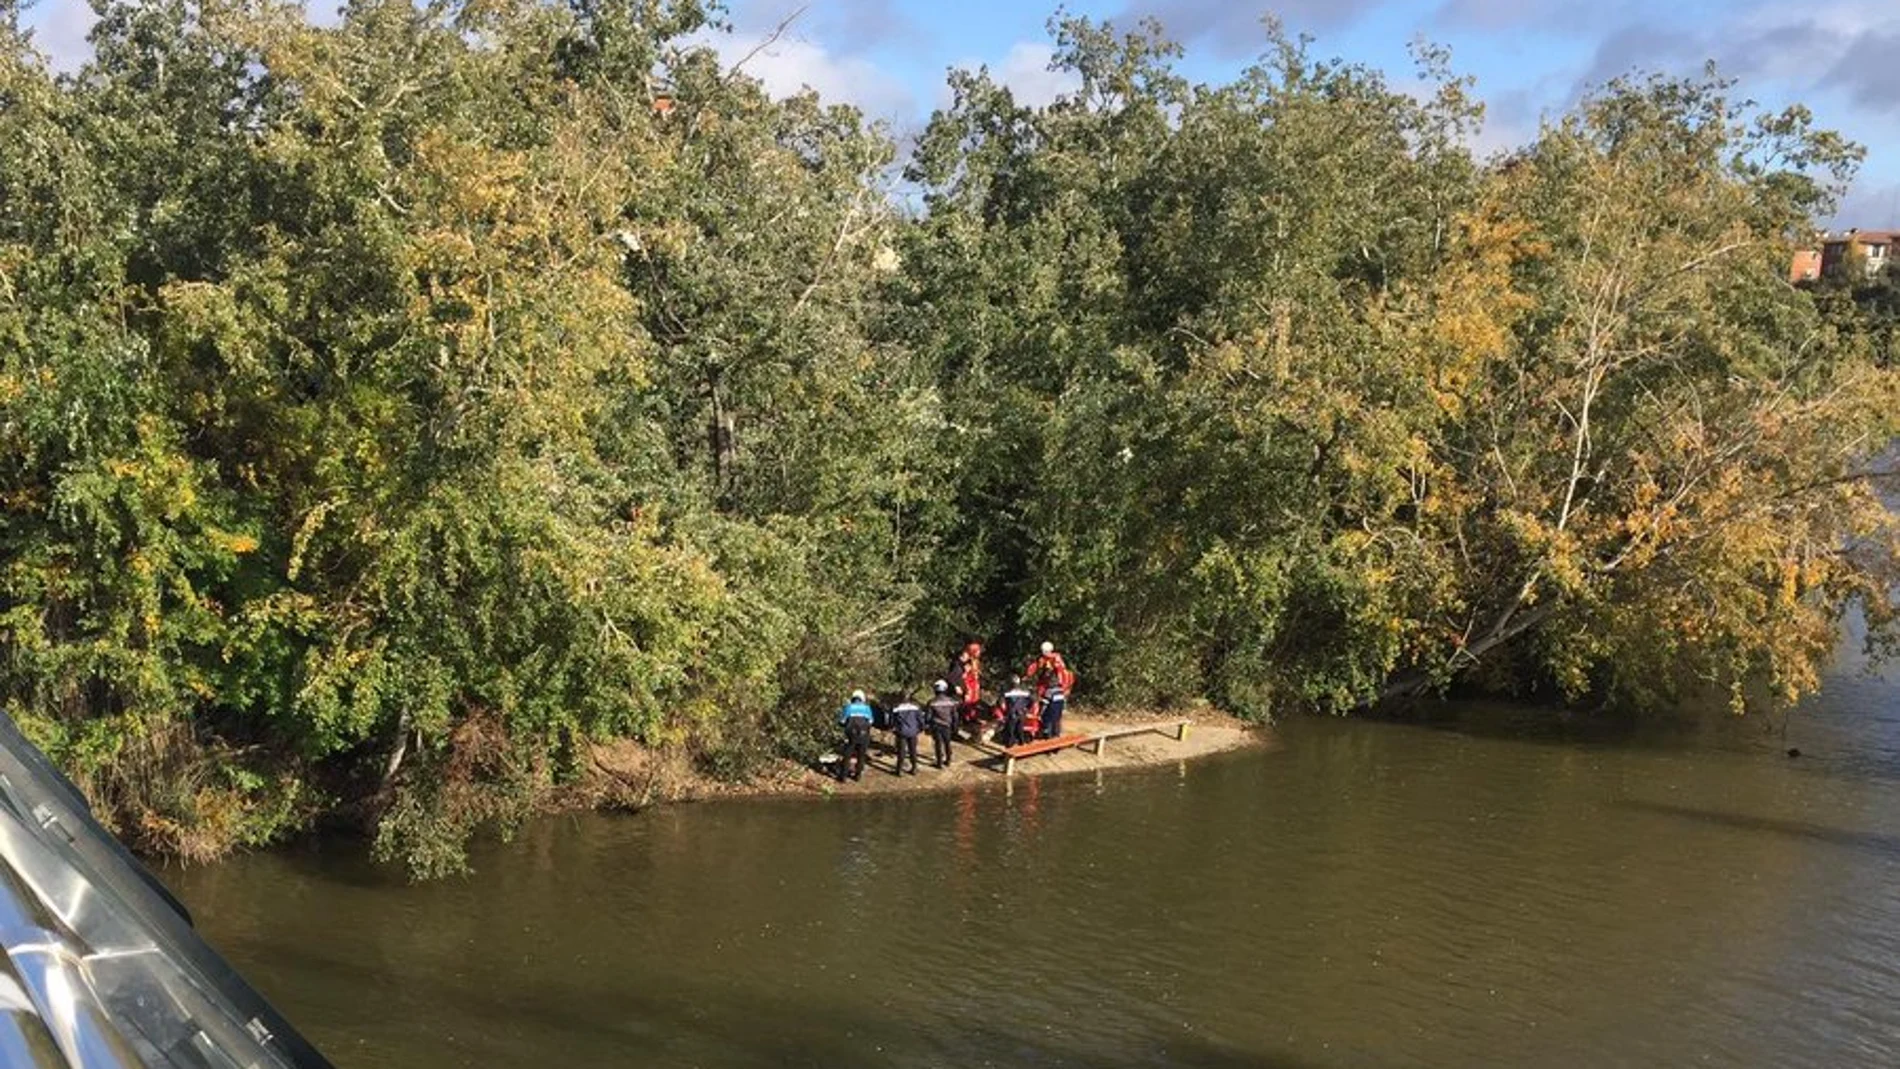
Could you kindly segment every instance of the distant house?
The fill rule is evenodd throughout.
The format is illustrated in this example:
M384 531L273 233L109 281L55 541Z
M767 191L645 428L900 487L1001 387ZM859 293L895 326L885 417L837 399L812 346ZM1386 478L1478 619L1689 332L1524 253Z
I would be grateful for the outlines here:
M1863 271L1870 276L1878 273L1890 263L1895 255L1896 237L1900 237L1900 232L1888 230L1868 230L1850 229L1842 233L1829 236L1823 241L1820 254L1820 270L1823 275L1834 273L1845 265L1858 261Z
M1795 252L1789 271L1789 281L1796 284L1818 280L1822 271L1822 251L1818 249L1802 249Z

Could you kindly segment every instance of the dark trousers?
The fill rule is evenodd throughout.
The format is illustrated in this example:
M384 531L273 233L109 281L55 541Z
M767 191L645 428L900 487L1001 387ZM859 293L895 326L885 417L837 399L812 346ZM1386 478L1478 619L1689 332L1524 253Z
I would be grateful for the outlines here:
M914 735L905 735L900 733L895 736L896 756L895 761L895 771L900 774L905 766L907 757L909 768L914 772L918 767L918 737Z
M1053 738L1061 734L1061 723L1066 704L1065 698L1053 698L1045 701L1041 716L1041 734L1043 738Z
M1000 740L1002 745L1007 746L1021 745L1028 740L1025 729L1026 709L1006 711Z
M931 730L933 745L934 762L938 768L948 766L951 760L951 747L953 728L947 725L932 725Z
M847 774L853 779L860 778L868 760L871 729L869 721L861 717L851 717L845 724L846 744L844 758L840 766L840 778Z

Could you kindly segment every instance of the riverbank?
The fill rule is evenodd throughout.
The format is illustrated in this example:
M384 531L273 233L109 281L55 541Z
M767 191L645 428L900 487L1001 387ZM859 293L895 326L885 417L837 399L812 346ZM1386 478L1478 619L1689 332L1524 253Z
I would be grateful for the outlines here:
M920 740L920 771L915 775L896 775L891 733L874 732L870 764L861 780L840 782L820 769L777 759L743 782L723 782L694 770L683 757L658 753L633 743L617 742L595 747L592 772L560 801L566 806L592 808L643 808L652 804L704 800L721 797L814 796L924 792L987 784L1002 786L1006 780L1155 766L1194 760L1246 747L1271 745L1272 732L1211 710L1195 710L1185 740L1160 732L1117 736L1100 755L1091 748L1073 748L1019 760L1013 777L1004 776L1001 746L958 738L953 747L951 766L942 770L930 766L931 743L927 736ZM1171 723L1178 715L1142 710L1072 710L1065 719L1064 733L1088 733L1148 723Z

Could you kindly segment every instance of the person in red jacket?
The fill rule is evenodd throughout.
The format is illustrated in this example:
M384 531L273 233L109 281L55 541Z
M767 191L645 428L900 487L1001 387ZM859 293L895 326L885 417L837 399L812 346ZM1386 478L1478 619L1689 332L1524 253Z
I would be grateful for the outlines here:
M972 640L952 660L944 676L960 704L959 719L966 723L973 723L979 719L982 712L981 689L981 657L983 650L982 642Z
M1026 667L1023 675L1034 681L1039 717L1039 738L1052 738L1060 734L1062 719L1066 706L1067 694L1074 682L1074 674L1050 641L1041 644L1040 655Z
M1041 643L1040 654L1025 667L1022 676L1034 684L1036 696L1039 702L1045 698L1052 689L1058 688L1066 692L1073 687L1074 675L1051 642Z

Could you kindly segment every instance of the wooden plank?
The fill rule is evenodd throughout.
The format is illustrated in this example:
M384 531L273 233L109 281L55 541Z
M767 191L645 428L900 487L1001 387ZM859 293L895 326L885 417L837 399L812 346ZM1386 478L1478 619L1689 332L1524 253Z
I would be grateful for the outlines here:
M1107 728L1088 734L1067 734L1051 739L1039 740L1003 749L1005 776L1013 775L1015 763L1019 759L1069 748L1093 745L1095 756L1102 756L1108 739L1151 732L1162 733L1172 729L1177 739L1184 740L1192 720L1184 718L1178 720Z
M1005 755L1010 758L1021 758L1078 746L1091 741L1095 736L1083 734L1067 734L1050 739L1040 740L1004 749Z
M1185 740L1187 727L1192 723L1192 719L1183 719L1136 725L1128 725L1106 728L1095 733L1098 738L1114 738L1151 732L1160 733L1173 731L1177 739Z

